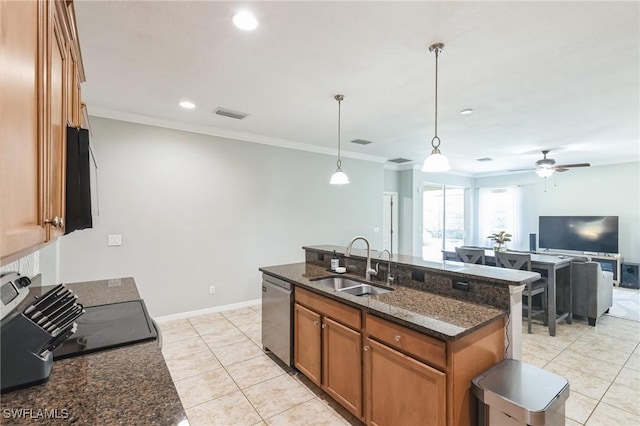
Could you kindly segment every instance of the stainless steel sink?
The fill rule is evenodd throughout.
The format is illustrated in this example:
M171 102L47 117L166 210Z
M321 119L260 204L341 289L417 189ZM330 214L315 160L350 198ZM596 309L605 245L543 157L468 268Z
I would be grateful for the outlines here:
M362 282L347 278L343 277L327 277L329 278L324 278L317 280L313 280L322 285L339 291L348 288L357 286L363 284Z
M352 279L344 277L334 277L336 276L319 279L314 281L326 287L337 291L359 296L377 295L393 291L393 289L374 286Z
M367 284L363 283L353 287L345 288L339 291L357 296L365 296L378 295L382 294L387 293L394 290L391 288L385 288L374 286Z

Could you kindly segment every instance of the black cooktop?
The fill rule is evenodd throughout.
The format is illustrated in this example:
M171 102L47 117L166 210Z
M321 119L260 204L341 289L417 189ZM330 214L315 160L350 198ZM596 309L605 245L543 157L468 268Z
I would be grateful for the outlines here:
M75 321L78 327L77 331L58 347L53 352L54 361L98 351L141 342L157 339L157 332L148 314L143 300L134 300L125 302L85 307L85 313Z

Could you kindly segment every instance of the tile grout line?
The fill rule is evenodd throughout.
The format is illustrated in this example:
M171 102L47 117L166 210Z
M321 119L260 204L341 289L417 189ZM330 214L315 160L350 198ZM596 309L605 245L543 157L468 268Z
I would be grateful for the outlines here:
M238 387L240 391L264 423L269 419L286 412L315 399L319 399L319 396L316 395L302 383L296 380L301 387L311 394L312 398L288 408L282 411L278 412L267 418L263 417L245 393L244 390L250 387L282 376L286 374L290 376L288 372L284 369L282 374L253 384L243 389L238 384L226 368L226 366L223 366L224 369ZM260 347L256 342L241 329L230 319L225 316L226 319L253 343ZM260 348L264 355L268 356L264 349ZM249 359L257 358L256 356ZM344 421L340 417L339 420ZM234 363L229 365L235 365Z
M601 380L607 380L609 383L606 390L602 394L598 399L593 409L591 410L584 423L581 422L571 417L568 417L565 412L565 416L573 421L582 425L586 425L589 420L593 415L605 396L608 391L624 366L638 346L636 343L636 348L630 353L625 361L625 363L621 366L613 380L603 379ZM572 342L563 349L555 356L545 364L544 369L566 351L572 352L570 348L583 337L588 334L592 330L587 328L585 330L572 340ZM587 398L596 399L591 397L580 392L574 390L573 392L581 395ZM594 359L597 361L601 361L602 360ZM628 410L622 410L628 412Z

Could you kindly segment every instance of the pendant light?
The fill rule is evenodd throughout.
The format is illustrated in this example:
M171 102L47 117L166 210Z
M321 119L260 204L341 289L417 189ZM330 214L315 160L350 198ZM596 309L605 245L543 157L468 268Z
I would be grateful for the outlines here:
M338 148L337 167L336 172L332 175L330 180L330 184L335 185L342 185L350 183L347 175L343 172L341 168L340 145L340 141L341 137L340 133L340 129L341 121L340 123L341 113L341 103L345 97L340 94L333 97L338 101Z
M431 142L433 149L430 155L425 160L422 169L423 172L442 172L451 169L448 159L440 152L439 148L441 141L437 134L438 104L437 100L438 100L437 92L438 86L438 57L445 45L441 43L435 43L429 47L429 52L435 52L436 61L435 76L435 135Z

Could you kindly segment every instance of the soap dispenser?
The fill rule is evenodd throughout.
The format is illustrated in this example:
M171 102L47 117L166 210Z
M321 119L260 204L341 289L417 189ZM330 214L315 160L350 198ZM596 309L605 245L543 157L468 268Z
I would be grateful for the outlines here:
M331 268L329 268L333 271L337 271L336 270L339 266L339 258L338 258L335 250L334 249L333 256L331 259Z

